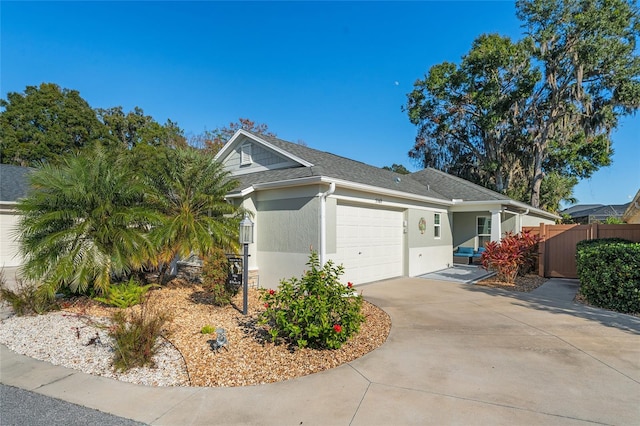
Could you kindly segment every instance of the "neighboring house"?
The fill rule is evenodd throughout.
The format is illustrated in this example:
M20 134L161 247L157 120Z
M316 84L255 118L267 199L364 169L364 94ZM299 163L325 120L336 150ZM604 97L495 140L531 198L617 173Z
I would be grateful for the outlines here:
M626 204L612 205L593 204L581 205L576 205L561 211L562 214L567 215L572 219L574 223L581 224L599 223L604 222L611 217L621 219L630 202Z
M239 130L225 145L216 156L239 182L238 188L226 197L229 201L242 206L253 213L255 243L250 245L249 270L262 287L276 287L281 279L300 276L305 267L311 249L318 251L322 263L330 259L345 266L343 281L358 284L400 276L417 276L453 265L453 250L459 246L478 248L488 241L497 240L507 231L519 232L523 226L536 226L542 222L552 224L559 217L440 171L429 168L406 176L342 157L278 139Z
M622 219L625 223L634 224L640 224L640 191L639 189L633 200L629 204L622 217Z
M18 200L26 195L29 187L27 174L33 169L11 165L0 164L0 268L5 267L20 266L22 262L18 247L15 230L18 223L19 217L15 209Z

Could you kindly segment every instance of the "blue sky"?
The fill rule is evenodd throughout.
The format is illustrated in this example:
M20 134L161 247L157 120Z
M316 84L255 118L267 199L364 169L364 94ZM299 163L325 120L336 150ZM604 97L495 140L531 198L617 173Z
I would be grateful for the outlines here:
M417 166L407 157L417 131L401 110L416 78L422 78L431 66L444 61L458 62L479 34L496 32L517 39L521 37L520 22L516 19L514 1L338 2L1 2L0 7L1 40L0 91L3 99L10 92L22 92L26 86L49 82L78 91L93 108L121 106L128 111L138 106L161 123L170 117L189 135L222 126L243 117L268 125L279 137L381 167L395 162L415 171ZM613 137L614 163L574 188L580 203L625 204L640 188L640 116L625 118Z

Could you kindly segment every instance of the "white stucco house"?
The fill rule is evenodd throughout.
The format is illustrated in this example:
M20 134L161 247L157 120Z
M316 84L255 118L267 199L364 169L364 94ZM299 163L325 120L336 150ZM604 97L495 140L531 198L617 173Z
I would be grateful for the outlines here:
M238 188L226 197L229 201L242 206L253 213L255 242L250 245L249 271L261 287L276 287L281 279L302 275L311 249L318 252L322 263L330 259L346 268L343 280L359 284L401 276L416 276L446 268L453 264L453 250L460 246L479 248L487 241L498 240L505 231L520 232L523 226L538 226L541 222L552 224L559 217L464 180L430 168L408 175L403 175L332 154L276 138L239 130L224 146L216 156L239 182Z
M430 168L408 175L403 175L332 154L275 138L240 130L223 146L217 157L240 183L227 197L228 201L242 206L253 213L255 243L250 245L249 271L253 282L263 287L277 287L281 279L300 276L306 267L310 250L317 251L322 262L330 259L346 268L343 281L359 284L401 276L417 276L453 265L453 251L462 246L477 249L489 240L497 240L506 231L520 232L523 226L536 226L543 222L551 225L559 217L464 180ZM22 262L18 249L15 230L19 217L15 209L18 200L27 194L29 168L0 164L0 267L19 266Z
M28 180L27 175L33 169L11 165L0 164L0 268L20 266L22 263L22 258L20 254L15 230L19 220L19 216L15 208L18 200L27 194L28 186Z

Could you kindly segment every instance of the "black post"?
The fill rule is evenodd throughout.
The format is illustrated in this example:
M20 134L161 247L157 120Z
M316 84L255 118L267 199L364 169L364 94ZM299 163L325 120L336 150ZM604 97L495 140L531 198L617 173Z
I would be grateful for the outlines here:
M243 271L243 315L247 315L248 311L248 244L244 242L244 248Z

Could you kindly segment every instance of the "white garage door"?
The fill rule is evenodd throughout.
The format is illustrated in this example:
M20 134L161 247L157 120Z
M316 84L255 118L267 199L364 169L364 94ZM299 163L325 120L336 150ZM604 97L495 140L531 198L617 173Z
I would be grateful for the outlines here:
M21 266L22 260L19 254L19 249L15 234L15 230L18 224L19 216L15 214L4 211L0 213L0 269L4 266Z
M355 284L359 284L403 275L403 213L398 211L360 207L348 205L337 205L337 252L335 256L331 256L337 264L344 264L345 272L342 278L343 283L350 281Z

